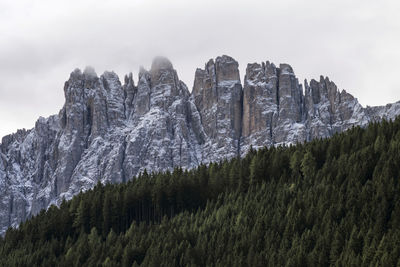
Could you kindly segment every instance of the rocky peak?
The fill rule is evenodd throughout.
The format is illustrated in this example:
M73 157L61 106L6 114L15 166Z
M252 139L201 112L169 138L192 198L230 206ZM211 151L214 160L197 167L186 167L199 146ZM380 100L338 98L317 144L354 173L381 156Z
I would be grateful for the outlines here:
M265 65L263 62L263 65L265 69L265 71L267 78L271 79L272 78L277 78L277 69L274 63L270 63L269 61L266 61Z
M260 82L266 82L265 64L263 62L261 66L259 63L252 63L247 65L245 77L245 82L255 81Z
M279 77L278 99L279 99L278 105L281 113L286 117L286 112L288 112L287 116L291 118L294 121L300 121L302 112L301 108L302 100L302 87L299 83L297 79L291 66L287 64L280 64L280 66L277 70Z
M252 146L256 148L260 146L269 145L273 143L273 121L276 120L278 114L277 101L277 92L278 88L277 77L277 70L273 64L263 62L260 64L258 63L248 64L246 70L246 74L244 79L243 98L242 138L241 139L241 150L246 151Z
M141 68L139 74L137 89L137 93L133 101L133 114L136 116L140 116L144 114L149 111L150 107L150 96L151 80L151 76L149 72L143 68Z
M176 72L171 62L167 58L161 57L156 57L153 62L151 68L149 72L150 76L151 92L150 91L151 97L151 106L157 106L165 110L167 110L177 98L188 97L189 94L186 86L180 81Z
M239 66L238 62L236 61L231 57L224 55L216 58L215 63L215 70L216 74L217 84L221 85L221 83L228 82L233 81L231 82L236 82L240 83Z
M217 153L233 156L238 155L241 132L242 102L242 87L239 74L238 64L233 58L224 55L215 59L210 59L206 64L204 70L200 69L196 70L194 85L192 92L192 97L198 110L199 110L205 134L210 138L210 142L205 150L206 155L205 158L209 159L213 159L216 151L221 151Z
M345 91L339 92L335 84L326 77L304 83L304 94L292 67L287 64L280 64L278 69L273 63L267 62L248 64L242 89L237 62L227 55L208 60L203 69L196 69L192 94L180 80L169 59L159 57L153 61L150 71L141 68L136 87L131 74L125 76L123 86L115 72L106 72L98 77L93 68L88 67L83 72L77 69L72 72L64 87L65 103L59 114L46 118L40 118L32 130L20 130L16 133L3 138L0 148L0 233L46 208L53 204L59 204L64 198L69 199L82 190L90 189L100 181L115 183L127 181L145 169L152 171L164 171L175 167L192 168L200 164L245 155L251 147L256 148L301 142L315 138L327 137L338 131L343 131L355 125L366 125L369 121L384 118L393 118L400 113L400 102L380 107L362 107L354 97Z
M354 99L354 97L345 90L342 90L340 94L340 97L341 101L353 101Z
M166 85L175 85L176 72L173 68L173 66L171 62L166 58L162 57L156 57L153 61L151 67L150 71L149 71L152 83L152 87L156 87Z
M293 75L294 77L294 72L292 67L288 64L284 63L282 63L279 65L279 69L280 75Z
M321 99L320 84L316 80L312 79L310 82L310 90L307 90L311 92L312 99L312 103L317 104L319 103Z
M158 56L153 59L151 67L151 72L158 72L161 70L173 70L173 66L171 62L168 58L160 56Z
M204 82L206 77L206 71L202 69L198 68L197 68L195 72L194 82L193 86L192 95L193 96L197 106L202 106L202 103L201 103L203 96Z
M23 141L26 137L29 134L30 130L22 129L20 129L16 131L18 132L2 137L2 138L0 146L0 152L5 153L7 153L8 148L15 142L19 143L23 142Z
M102 85L100 88L96 88L96 90L104 90L104 94L95 91L93 97L105 98L102 100L105 101L107 110L106 109L108 124L110 126L121 126L126 118L125 113L126 110L125 101L126 96L118 76L115 72L107 72L106 70L100 78Z
M96 79L98 78L97 73L96 73L94 68L91 66L86 66L83 72L84 77L89 80L90 79Z
M133 108L133 101L137 93L137 87L135 87L135 86L132 73L129 73L129 75L125 75L124 80L123 90L124 90L125 101L124 106L125 104L125 118L130 118L128 117L132 116Z
M278 88L277 93L277 97L278 115L276 121L273 122L274 127L272 135L273 135L273 142L278 144L285 143L285 140L290 139L294 140L296 142L304 141L303 137L306 128L300 124L303 117L303 90L297 79L291 66L287 64L281 64L277 71L278 80L277 83Z

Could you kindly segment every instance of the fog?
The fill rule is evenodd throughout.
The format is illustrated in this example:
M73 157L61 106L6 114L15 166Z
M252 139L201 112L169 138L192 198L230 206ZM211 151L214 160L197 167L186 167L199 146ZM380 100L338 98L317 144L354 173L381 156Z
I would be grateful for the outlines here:
M398 16L400 5L398 1L342 1L297 1L261 1L249 0L241 2L227 1L183 1L171 0L167 1L145 0L133 1L51 0L1 0L0 5L0 137L13 132L20 128L32 128L38 116L47 116L58 113L64 102L63 84L76 67L83 69L88 65L93 66L99 75L106 70L114 70L122 79L125 74L133 72L136 82L139 66L149 68L154 57L160 55L168 57L172 62L180 77L191 89L196 67L202 67L211 58L224 54L234 57L239 62L242 79L247 63L270 60L276 64L289 63L301 81L325 75L335 82L340 89L345 89L358 98L362 105L381 105L400 100L399 62L400 58L400 20Z

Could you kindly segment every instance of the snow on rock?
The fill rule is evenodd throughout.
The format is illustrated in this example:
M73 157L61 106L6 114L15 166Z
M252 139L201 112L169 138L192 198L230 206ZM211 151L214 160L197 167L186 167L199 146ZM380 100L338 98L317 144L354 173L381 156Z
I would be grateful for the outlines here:
M200 69L196 71L193 91L192 93L195 104L200 114L204 131L206 138L202 147L201 154L201 162L206 163L220 160L224 158L231 158L237 155L240 149L239 142L241 133L242 101L242 87L239 74L238 64L233 58L224 55L208 62L204 70Z
M327 137L356 125L364 126L371 121L394 118L400 114L400 102L380 107L362 107L355 98L344 90L340 92L334 83L326 77L304 83L304 92L290 65L281 63L278 67L269 62L248 64L242 87L237 63L233 58L224 55L208 62L203 69L196 69L192 94L179 78L170 60L160 57L155 59L149 71L141 68L136 87L131 74L125 76L123 85L114 72L106 72L99 77L93 68L88 67L83 72L76 68L64 85L65 103L58 115L39 119L32 130L19 130L13 134L3 137L0 146L0 234L4 234L8 227L17 227L19 223L53 204L60 204L63 199L69 199L81 191L88 190L98 183L120 183L128 180L146 169L150 171L171 170L178 166L189 169L204 163L245 155L251 147L256 148L307 141L319 137Z

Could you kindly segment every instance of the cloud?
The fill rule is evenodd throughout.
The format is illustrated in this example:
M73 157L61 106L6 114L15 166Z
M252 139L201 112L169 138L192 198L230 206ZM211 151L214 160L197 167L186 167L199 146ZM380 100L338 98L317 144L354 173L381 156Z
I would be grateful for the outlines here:
M291 64L300 80L327 75L341 88L355 95L363 105L379 105L400 100L399 90L398 65L400 58L400 24L396 12L400 6L397 1L329 1L308 0L266 1L249 0L245 1L177 0L164 1L148 0L133 1L67 0L52 1L48 0L3 0L0 4L0 77L0 136L24 127L31 127L39 115L46 116L57 113L63 103L63 84L71 71L77 67L94 66L98 74L106 70L114 70L121 76L131 71L137 75L140 64L149 67L153 57L159 55L167 56L173 63L181 79L191 88L195 69L203 66L208 59L223 54L231 55L239 61L242 78L247 63L269 60L277 64L284 62Z

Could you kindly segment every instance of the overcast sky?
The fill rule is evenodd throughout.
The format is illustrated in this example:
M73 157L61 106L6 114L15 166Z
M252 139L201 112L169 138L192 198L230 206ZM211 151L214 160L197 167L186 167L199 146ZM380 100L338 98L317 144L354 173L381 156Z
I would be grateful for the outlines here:
M400 1L377 0L325 0L247 1L189 0L108 0L0 0L0 137L21 128L32 128L38 116L47 116L58 113L64 102L63 85L72 70L91 64L99 75L105 70L115 70L122 80L126 73L133 72L136 82L139 66L149 68L153 58L158 55L166 56L171 60L181 79L192 89L195 68L203 66L209 59L226 53L239 61L242 79L247 63L270 60L276 64L290 63L302 84L304 79L319 78L320 74L330 77L341 89L345 89L358 98L362 105L381 105L400 100Z

